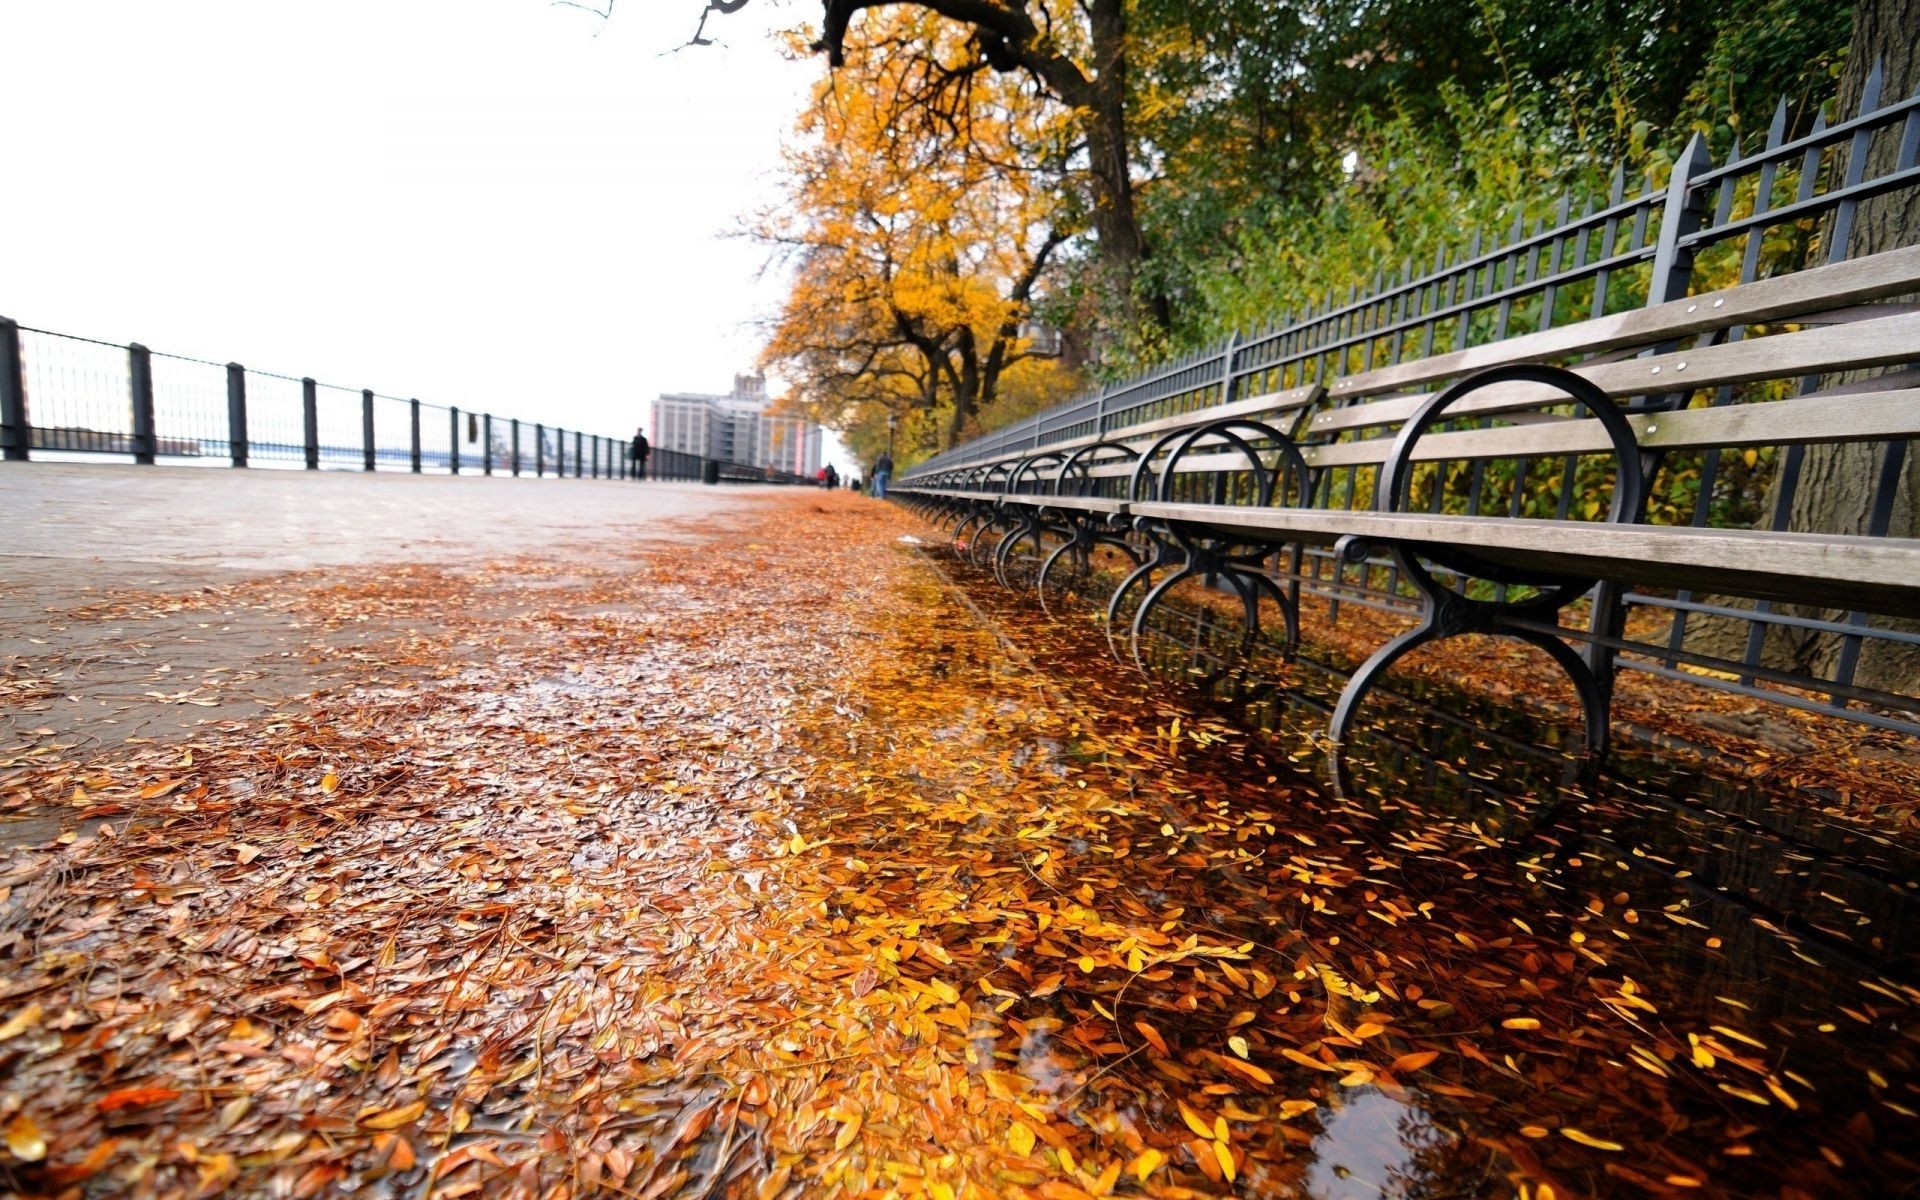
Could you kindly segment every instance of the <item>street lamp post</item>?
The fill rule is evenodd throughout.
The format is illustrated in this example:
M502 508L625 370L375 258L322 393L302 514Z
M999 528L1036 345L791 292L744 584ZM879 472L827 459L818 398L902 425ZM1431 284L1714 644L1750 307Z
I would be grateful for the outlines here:
M889 412L887 421L888 435L887 453L890 460L893 456L894 444L894 435L896 416L893 412Z

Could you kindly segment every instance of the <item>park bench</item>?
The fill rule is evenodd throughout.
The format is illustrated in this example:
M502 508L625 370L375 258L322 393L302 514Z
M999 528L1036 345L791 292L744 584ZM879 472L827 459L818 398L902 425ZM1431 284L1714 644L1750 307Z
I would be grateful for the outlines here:
M1134 648L1154 606L1179 580L1201 575L1240 597L1252 637L1262 599L1278 605L1296 641L1299 554L1320 553L1390 579L1374 592L1414 591L1420 623L1381 646L1347 682L1328 731L1341 740L1373 682L1414 647L1468 633L1509 635L1542 649L1567 673L1580 697L1589 752L1605 753L1614 658L1621 649L1621 600L1632 587L1846 611L1845 619L1779 617L1823 632L1864 634L1869 614L1920 617L1920 540L1886 536L1911 439L1920 428L1920 307L1897 300L1920 292L1920 246L1910 246L1456 350L1365 369L905 476L893 490L953 523L960 540L976 550L987 545L1004 582L1018 547L1048 545L1036 585L1056 563L1101 542L1121 547L1137 565L1108 601L1109 622L1121 617L1123 593L1145 589L1131 619ZM1833 442L1881 446L1863 536L1782 529L1713 527L1701 503L1689 523L1646 524L1644 511L1663 464L1692 453L1705 462ZM1557 511L1525 516L1526 480L1558 470ZM1750 663L1713 662L1730 674L1805 686L1796 676ZM1579 601L1593 607L1588 629L1562 625L1561 614ZM1890 697L1840 684L1836 696L1884 702ZM1291 554L1297 571L1284 589L1274 567Z

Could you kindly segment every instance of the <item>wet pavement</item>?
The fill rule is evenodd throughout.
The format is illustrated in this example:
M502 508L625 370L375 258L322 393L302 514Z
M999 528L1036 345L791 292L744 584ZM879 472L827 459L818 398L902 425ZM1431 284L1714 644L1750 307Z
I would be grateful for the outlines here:
M1180 786L1216 841L1261 849L1215 882L1221 921L1254 937L1261 911L1288 930L1303 977L1331 967L1398 1014L1382 1035L1441 1054L1434 1066L1407 1078L1325 1089L1305 1173L1275 1188L1316 1199L1516 1195L1515 1176L1559 1182L1555 1195L1851 1196L1904 1193L1920 1175L1920 854L1912 839L1834 816L1834 795L1753 781L1739 761L1708 770L1628 735L1597 776L1566 752L1570 722L1399 676L1368 701L1363 728L1337 749L1322 734L1351 664L1309 643L1291 664L1270 653L1236 663L1151 631L1141 647L1154 679L1117 665L1090 609L1047 618L982 572L934 555L1064 690L1098 711L1177 709L1219 739L1182 757ZM1197 615L1174 606L1161 629L1193 628ZM1327 1041L1343 1041L1330 995Z

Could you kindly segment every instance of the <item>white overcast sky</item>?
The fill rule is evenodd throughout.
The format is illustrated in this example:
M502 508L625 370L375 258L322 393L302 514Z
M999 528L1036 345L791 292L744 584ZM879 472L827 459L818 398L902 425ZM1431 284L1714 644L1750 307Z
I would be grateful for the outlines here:
M707 27L724 44L666 53L687 39L704 0L622 0L610 21L544 0L0 0L0 155L0 312L22 323L399 395L600 432L630 433L660 391L724 391L760 345L751 321L776 306L782 281L759 276L764 250L724 234L773 195L777 148L823 63L785 59L768 31L815 15L815 4L755 2Z

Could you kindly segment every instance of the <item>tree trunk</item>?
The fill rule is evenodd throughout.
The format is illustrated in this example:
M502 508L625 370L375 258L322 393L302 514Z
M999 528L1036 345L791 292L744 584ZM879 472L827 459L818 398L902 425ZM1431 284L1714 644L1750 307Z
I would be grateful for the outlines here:
M958 334L954 353L961 361L957 371L951 367L951 356L948 360L948 368L954 399L952 415L944 449L950 449L959 443L968 421L977 410L981 400L981 370L973 333L964 327Z
M1146 297L1135 297L1140 267L1149 252L1136 214L1125 106L1127 81L1126 26L1122 0L1095 0L1089 16L1094 75L1082 118L1095 185L1094 225L1108 277L1107 283L1126 309L1132 309L1137 299L1145 300L1149 316L1163 328L1171 324L1167 302L1156 287Z
M1872 509L1885 464L1884 445L1808 445L1785 527L1795 531L1862 535L1872 533ZM1912 95L1920 85L1920 42L1912 33L1920 27L1920 0L1859 0L1846 70L1839 91L1839 118L1857 113L1867 77L1877 61L1884 66L1879 105ZM1845 250L1849 259L1920 242L1920 192L1910 188L1861 203ZM1760 662L1765 666L1831 676L1843 651L1844 639L1836 635L1771 626L1766 633ZM1920 676L1920 647L1863 641L1853 680L1860 685L1911 695ZM1911 538L1920 533L1920 487L1910 446L1897 479L1891 516L1881 534ZM1689 626L1688 647L1737 660L1744 657L1747 635L1744 621L1700 621ZM1900 132L1897 126L1874 137L1867 161L1866 179L1895 171ZM1846 611L1787 605L1782 611L1829 621L1846 619ZM1875 625L1920 633L1920 622L1877 619ZM1780 481L1777 477L1766 511L1777 512Z

